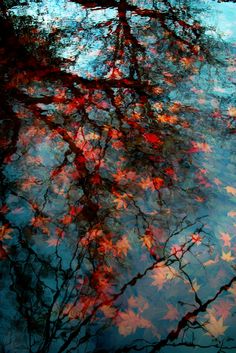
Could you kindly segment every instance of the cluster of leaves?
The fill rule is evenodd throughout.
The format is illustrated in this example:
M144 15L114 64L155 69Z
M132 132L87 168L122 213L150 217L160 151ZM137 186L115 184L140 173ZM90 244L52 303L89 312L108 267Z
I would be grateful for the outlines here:
M234 234L236 212L232 205L236 189L224 176L215 171L220 152L215 142L220 140L219 129L229 136L226 152L232 148L230 137L234 129L236 107L227 98L211 97L210 90L219 92L218 82L213 81L210 89L204 72L212 67L224 76L226 69L222 68L210 50L215 43L212 38L208 41L205 29L194 17L194 9L189 5L177 7L164 0L157 6L145 1L136 4L123 0L117 1L90 2L77 0L66 2L67 6L76 6L77 11L85 10L85 17L75 28L76 38L91 48L93 39L86 36L90 29L89 15L94 11L102 11L106 21L94 23L92 29L100 38L103 49L93 54L100 71L88 68L82 76L76 72L77 60L87 48L82 43L69 59L58 59L56 47L62 46L64 30L53 24L46 31L25 18L15 19L9 15L9 3L4 2L1 19L1 51L6 59L0 60L3 75L2 116L2 191L0 241L0 255L2 262L7 312L1 313L15 329L2 339L4 348L10 352L53 352L86 351L95 352L100 348L104 351L125 352L139 350L155 352L172 344L198 346L201 332L207 333L205 347L234 348L234 343L227 346L220 339L234 324L233 310L236 306L234 264L236 249ZM208 213L214 199L225 200L227 211L217 234ZM110 20L109 9L115 9L115 17ZM228 72L232 73L233 64L229 61ZM116 343L110 338L118 337Z

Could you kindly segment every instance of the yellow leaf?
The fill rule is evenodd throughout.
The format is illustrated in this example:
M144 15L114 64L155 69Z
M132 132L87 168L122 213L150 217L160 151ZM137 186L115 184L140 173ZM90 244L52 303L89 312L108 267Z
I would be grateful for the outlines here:
M231 251L230 251L226 253L223 251L222 250L222 254L221 259L225 261L230 262L234 260L236 258L232 256L231 255Z
M236 196L236 188L235 188L231 186L226 186L225 188L228 193L234 195L232 196Z
M229 115L234 118L236 118L236 107L229 107L228 110Z
M223 335L226 330L228 327L229 326L224 326L223 318L221 317L218 321L211 313L209 316L209 321L203 325L205 326L205 327L208 332L208 336L209 335L216 337Z

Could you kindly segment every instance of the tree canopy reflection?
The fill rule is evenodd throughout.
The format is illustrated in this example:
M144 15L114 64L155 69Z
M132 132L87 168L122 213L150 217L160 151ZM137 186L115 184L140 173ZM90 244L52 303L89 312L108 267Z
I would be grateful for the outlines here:
M194 348L211 352L235 351L236 346L234 334L236 298L235 253L235 199L233 138L235 131L236 107L231 95L235 84L235 49L225 43L201 22L202 11L207 11L207 3L197 6L190 2L106 0L102 1L63 1L54 19L49 16L50 10L42 1L29 1L20 5L13 1L3 1L1 8L1 101L2 147L0 255L1 259L3 304L1 308L2 323L1 346L3 352L61 353L66 352L171 352L179 347L187 352Z

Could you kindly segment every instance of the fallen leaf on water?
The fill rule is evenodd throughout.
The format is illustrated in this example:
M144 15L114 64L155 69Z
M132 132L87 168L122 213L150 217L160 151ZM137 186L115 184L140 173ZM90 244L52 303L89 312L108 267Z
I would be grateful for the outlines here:
M205 327L208 332L207 334L212 336L217 337L223 335L226 330L229 327L224 325L223 317L217 320L211 313L209 316L209 321L203 325L205 326Z
M127 311L119 313L118 324L119 333L124 336L130 335L130 334L134 333L137 329L138 328L149 328L152 326L151 322L147 320L142 318L139 314L134 313L132 310L128 309Z
M220 232L220 239L223 240L224 243L223 246L227 246L230 247L231 245L231 238L229 234L229 233Z
M208 260L202 264L205 266L209 266L215 264L219 261L219 256L215 256L217 257L213 260L212 259Z
M118 256L126 256L128 252L131 248L131 245L130 244L127 236L123 236L120 240L117 241L116 246L116 252Z
M225 188L228 193L234 195L232 196L236 196L236 188L235 188L231 186L226 186Z
M163 285L167 282L171 280L176 277L176 271L173 269L167 266L163 263L160 263L153 271L153 275L151 275L151 279L152 277L154 281L152 283L153 286L157 286L159 288L157 289L162 289Z
M140 313L141 313L147 309L148 309L149 305L147 301L140 295L137 297L131 296L128 301L128 305L133 308L137 308Z
M232 217L236 217L236 211L233 211L233 210L229 212L228 211L227 216Z
M236 118L236 107L229 107L228 110L229 115L234 118Z
M231 251L230 251L226 253L223 251L222 250L222 254L221 259L225 261L230 262L234 260L236 258L231 255Z

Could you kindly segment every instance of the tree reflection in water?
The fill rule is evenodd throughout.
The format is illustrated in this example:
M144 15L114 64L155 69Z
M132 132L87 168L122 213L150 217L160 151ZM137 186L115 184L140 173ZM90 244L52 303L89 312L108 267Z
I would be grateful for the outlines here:
M203 12L211 16L207 2L147 1L110 0L98 1L61 1L56 4L42 1L27 1L21 4L5 0L1 6L1 100L2 148L0 253L2 302L1 309L1 350L8 353L117 352L188 352L192 351L217 352L236 351L235 334L236 285L235 264L236 253L235 220L234 143L236 105L232 93L235 88L235 48L221 40L219 36L203 24Z

